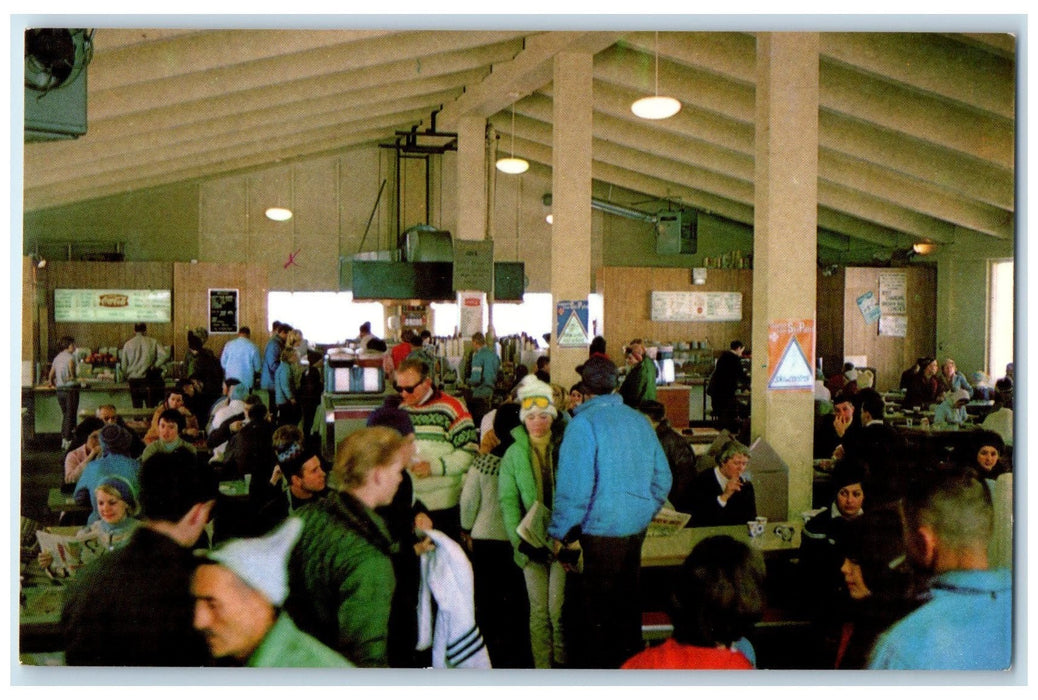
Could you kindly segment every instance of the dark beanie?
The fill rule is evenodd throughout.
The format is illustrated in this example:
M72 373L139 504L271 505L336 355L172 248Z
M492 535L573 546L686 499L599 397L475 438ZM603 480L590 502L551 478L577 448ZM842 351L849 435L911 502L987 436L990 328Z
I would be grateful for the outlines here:
M605 357L596 355L589 358L582 366L581 371L582 381L586 388L591 394L600 395L611 393L617 384L617 367L611 360Z
M132 443L132 435L125 429L116 424L107 424L101 431L99 437L100 444L104 453L128 454Z
M409 414L404 410L390 402L388 402L371 413L367 421L367 426L382 426L394 429L403 436L415 433Z

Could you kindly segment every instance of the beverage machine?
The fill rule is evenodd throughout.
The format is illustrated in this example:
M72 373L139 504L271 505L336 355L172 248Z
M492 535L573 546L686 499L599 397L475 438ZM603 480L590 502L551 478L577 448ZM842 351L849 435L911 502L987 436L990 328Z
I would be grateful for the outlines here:
M324 360L324 374L325 384L322 398L324 411L324 438L322 442L324 457L330 461L334 459L335 449L340 441L355 430L365 426L370 414L382 404L386 397L385 377L381 356L365 356L348 347L334 347L327 350Z

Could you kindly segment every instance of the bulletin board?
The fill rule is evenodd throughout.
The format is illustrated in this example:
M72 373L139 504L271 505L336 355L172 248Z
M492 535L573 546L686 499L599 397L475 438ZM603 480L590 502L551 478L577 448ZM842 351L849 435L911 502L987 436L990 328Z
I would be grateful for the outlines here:
M679 322L700 321L710 322L723 321L742 321L742 294L737 292L652 291L651 296L651 321L675 321Z

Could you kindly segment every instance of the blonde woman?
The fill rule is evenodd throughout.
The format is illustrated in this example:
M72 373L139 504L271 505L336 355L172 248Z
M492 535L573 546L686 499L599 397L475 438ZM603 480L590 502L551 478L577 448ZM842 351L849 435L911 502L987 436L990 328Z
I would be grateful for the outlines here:
M515 441L505 452L500 465L498 495L506 532L513 547L515 561L523 571L530 607L530 640L535 668L551 668L565 665L567 657L562 619L562 612L566 571L549 548L533 546L517 534L516 528L537 501L548 509L552 508L559 450L564 424L559 420L551 386L531 375L524 378L518 388L521 425L511 430ZM539 533L547 541L547 533Z

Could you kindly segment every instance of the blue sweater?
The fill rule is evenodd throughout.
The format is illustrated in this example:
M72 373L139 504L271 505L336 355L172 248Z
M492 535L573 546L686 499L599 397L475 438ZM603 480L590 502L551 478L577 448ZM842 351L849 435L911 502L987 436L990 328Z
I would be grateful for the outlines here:
M651 425L644 415L625 405L618 393L594 397L576 408L576 414L567 426L560 449L554 507L548 535L562 541L577 525L583 534L605 537L623 537L643 532L666 499L672 484L672 476L665 454Z

